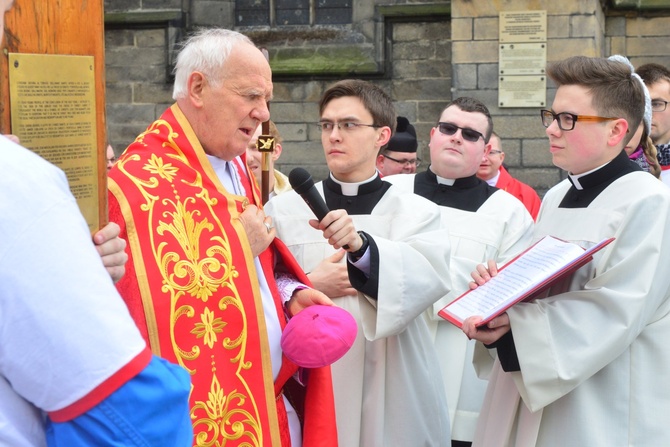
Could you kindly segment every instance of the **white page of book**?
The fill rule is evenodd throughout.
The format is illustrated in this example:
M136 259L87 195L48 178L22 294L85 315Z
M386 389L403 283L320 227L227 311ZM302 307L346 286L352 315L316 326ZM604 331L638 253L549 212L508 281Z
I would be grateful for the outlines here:
M585 253L584 249L575 244L559 240L548 235L541 240L517 259L499 271L498 275L485 284L471 291L466 295L450 304L446 309L461 321L471 316L481 316L486 319L536 286L549 278L562 268L571 263Z

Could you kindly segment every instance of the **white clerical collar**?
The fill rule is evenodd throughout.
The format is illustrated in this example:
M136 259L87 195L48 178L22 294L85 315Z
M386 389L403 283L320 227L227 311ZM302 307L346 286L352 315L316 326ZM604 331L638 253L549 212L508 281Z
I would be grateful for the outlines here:
M331 172L330 175L331 180L340 185L343 196L356 196L358 193L359 186L370 182L374 180L379 176L376 170L375 173L368 179L361 182L352 183L348 183L342 182L336 179Z
M500 170L498 170L495 176L486 181L486 183L490 186L495 187L497 183L500 176Z
M441 184L449 186L453 186L456 180L457 179L449 179L441 177L437 175L436 174L436 179L438 184Z
M583 190L584 188L581 184L579 180L579 179L592 173L600 169L605 166L611 162L611 160L606 163L602 165L597 167L594 169L581 174L576 175L568 173L568 175L570 178L571 182L573 185L577 190Z

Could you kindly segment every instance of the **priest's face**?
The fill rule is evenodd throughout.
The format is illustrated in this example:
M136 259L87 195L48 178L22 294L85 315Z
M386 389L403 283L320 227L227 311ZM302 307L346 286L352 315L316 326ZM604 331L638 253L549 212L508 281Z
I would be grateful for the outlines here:
M386 126L377 128L369 126L373 124L373 119L371 114L357 97L347 96L333 99L325 105L320 120L322 125L321 138L327 164L334 177L340 181L352 183L367 180L376 173L376 158L381 146L387 143L391 134L391 129Z
M453 105L442 111L438 126L431 129L430 138L431 170L438 176L450 179L456 179L468 177L476 174L488 151L483 135L486 134L488 123L487 117L483 114L478 112L467 112L462 110L457 106Z
M568 131L560 129L557 120L553 120L546 130L549 141L553 162L556 166L572 174L582 174L605 164L613 159L621 151L621 147L616 147L623 137L621 135L616 142L615 127L620 120L615 120L600 122L580 121L574 122L574 128ZM592 96L588 89L579 85L562 85L557 90L551 111L555 114L566 112L576 115L601 116L592 104ZM624 135L628 125L623 129Z
M477 176L483 180L488 180L496 176L504 160L505 155L501 148L501 140L495 135L491 135L488 145L488 150L481 163L477 173Z
M269 119L268 101L272 98L273 89L270 66L261 52L252 45L244 43L235 46L223 67L217 75L221 80L218 84L205 76L200 85L192 86L198 79L199 72L192 74L189 83L189 92L195 91L198 95L190 94L198 110L196 119L189 119L200 142L207 153L228 161L244 153L250 140L260 123Z

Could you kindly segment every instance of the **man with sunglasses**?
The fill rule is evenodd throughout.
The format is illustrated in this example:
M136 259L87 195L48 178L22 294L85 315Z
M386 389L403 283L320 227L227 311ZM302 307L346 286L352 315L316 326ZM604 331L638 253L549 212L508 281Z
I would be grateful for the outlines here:
M397 174L404 174L415 173L421 162L417 155L418 143L415 130L407 118L398 115L396 129L394 133L386 146L381 149L380 153L377 157L377 169L382 176Z
M433 203L415 195L405 193L380 178L374 163L380 148L388 142L396 122L395 110L391 99L381 88L363 80L344 80L336 83L324 92L319 105L320 117L318 127L330 176L314 185L331 211L319 222L305 203L294 191L281 194L268 202L265 209L275 223L277 234L289 248L316 288L330 296L335 304L349 311L357 320L359 329L357 338L347 354L331 366L339 445L345 447L449 446L449 420L437 358L421 314L436 301L449 292L449 239L441 228L440 211ZM332 284L344 275L348 279L340 289ZM329 274L318 273L325 268Z
M670 262L670 190L629 160L624 148L642 119L645 107L642 81L625 62L577 56L550 65L546 72L558 87L551 109L540 112L554 164L568 173L568 178L546 192L533 237L536 241L548 234L588 248L607 238L615 240L570 277L549 288L542 299L520 303L482 327L475 326L482 319L473 316L464 322L464 333L478 340L477 351L485 354L486 348L497 350L497 359L492 371L473 446L666 446L670 433L667 417L670 412L670 391L666 376L670 363L670 276L666 270ZM495 264L480 265L472 275L478 285L498 274Z
M505 262L527 247L532 233L533 220L522 203L507 192L491 186L476 176L480 165L489 151L488 141L492 133L492 119L486 106L475 98L461 97L449 103L441 113L438 123L430 132L430 145L431 164L426 171L415 175L387 177L388 181L439 204L448 229L452 246L452 292L433 305L425 315L431 330L442 368L452 424L452 439L455 445L467 445L473 439L474 430L486 385L486 381L478 379L472 364L474 342L470 342L458 328L437 316L438 311L468 289L470 273L478 264L490 259Z
M649 91L651 97L652 111L652 123L650 136L657 149L657 156L662 169L661 176L662 181L670 186L670 108L667 106L670 101L670 70L663 65L652 63L641 65L637 70L637 73L644 81Z

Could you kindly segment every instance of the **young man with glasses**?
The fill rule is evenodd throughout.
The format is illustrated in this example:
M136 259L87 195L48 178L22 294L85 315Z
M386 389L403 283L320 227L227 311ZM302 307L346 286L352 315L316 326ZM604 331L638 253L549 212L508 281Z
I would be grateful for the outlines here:
M493 131L489 140L487 153L484 157L477 172L477 176L489 184L505 191L511 194L521 201L534 219L536 218L540 208L541 200L536 191L528 185L512 177L503 165L505 154L502 149L500 137Z
M644 116L644 94L641 80L625 62L577 56L550 65L546 72L558 87L551 110L541 112L554 164L568 173L568 178L546 193L535 228L534 240L550 235L588 248L605 239L616 238L589 263L544 293L544 298L518 304L483 327L476 327L480 317L466 319L463 329L467 335L479 341L476 352L485 354L486 348L498 351L477 429L476 446L664 446L670 438L667 416L670 412L670 391L666 380L670 357L667 345L670 335L670 276L666 273L670 260L670 190L629 160L624 148ZM498 272L491 262L472 273L477 284L482 284Z
M643 79L650 93L652 106L652 124L650 137L657 148L657 157L662 170L661 177L664 183L670 186L670 108L667 107L670 100L670 69L658 64L651 63L640 66L637 70L638 75Z
M314 185L331 211L319 223L302 199L294 191L279 195L267 203L266 211L273 219L279 236L292 252L316 288L331 297L335 304L349 311L357 320L359 329L357 339L346 355L332 365L333 382L339 445L349 447L449 446L449 422L437 358L421 314L436 301L449 292L449 240L441 226L439 207L417 195L401 193L398 188L381 179L374 164L380 148L388 142L397 120L391 98L377 86L361 80L343 80L330 87L321 98L319 127L324 152L330 173L327 179ZM343 275L346 280L336 288Z
M380 153L377 157L377 169L382 176L397 174L406 174L415 173L421 162L417 155L418 143L415 130L407 118L398 115L396 129L394 133L386 146L381 149Z
M475 175L489 151L488 141L492 133L492 119L486 106L474 98L460 97L448 104L441 114L437 124L430 132L430 147L431 163L427 171L414 175L391 176L386 179L405 190L424 197L439 205L448 229L452 246L452 292L433 305L425 315L439 356L452 423L453 445L468 445L474 436L474 430L487 382L478 378L472 365L474 342L470 342L458 328L437 316L437 312L467 290L471 271L479 264L491 258L504 263L527 247L532 234L533 220L523 204L510 194L487 184Z

